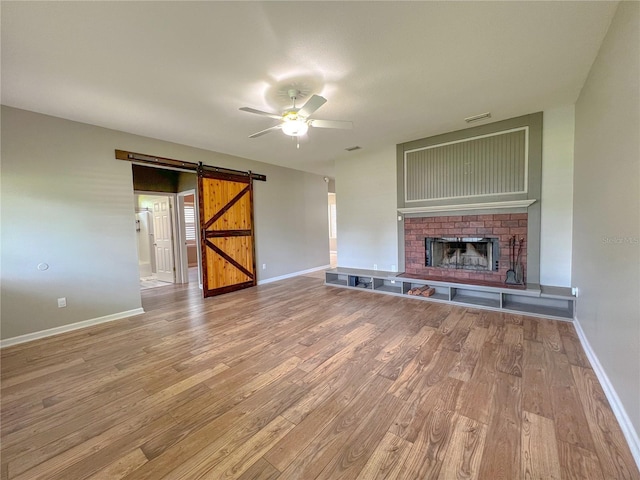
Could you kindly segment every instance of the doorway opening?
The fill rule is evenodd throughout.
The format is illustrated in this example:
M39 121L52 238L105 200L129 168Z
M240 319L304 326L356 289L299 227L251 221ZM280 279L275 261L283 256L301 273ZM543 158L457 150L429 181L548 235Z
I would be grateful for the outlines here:
M179 248L180 252L180 262L181 283L186 283L197 282L202 289L202 282L200 272L200 256L198 228L198 219L199 217L196 198L196 189L191 189L177 194L179 231L181 240Z
M336 197L336 193L328 193L328 220L329 226L330 264L331 268L337 267L337 218Z
M136 219L135 223L136 229L140 283L141 289L151 288L168 285L176 282L175 255L175 224L173 212L175 211L175 200L174 195L163 193L135 193L136 211Z
M200 276L199 231L197 199L197 175L193 172L163 167L132 164L134 198L135 202L135 224L141 289L160 287L178 283L196 282L201 286Z

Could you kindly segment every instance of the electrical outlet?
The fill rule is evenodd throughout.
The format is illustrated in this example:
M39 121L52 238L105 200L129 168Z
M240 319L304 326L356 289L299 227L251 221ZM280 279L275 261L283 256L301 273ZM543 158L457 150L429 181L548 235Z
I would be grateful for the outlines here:
M59 308L63 308L67 306L66 297L62 297L57 299L58 307Z
M373 267L374 270L377 270L378 268L377 264L374 264Z
M266 264L262 264L262 269L265 270L266 270Z
M579 291L578 287L572 287L572 294L577 298L579 295Z
M397 270L396 265L394 264L391 265L391 270L392 272L396 272Z

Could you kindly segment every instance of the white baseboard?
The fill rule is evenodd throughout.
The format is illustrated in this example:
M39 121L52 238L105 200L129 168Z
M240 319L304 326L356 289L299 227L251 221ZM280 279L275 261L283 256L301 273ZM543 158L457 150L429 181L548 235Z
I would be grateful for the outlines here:
M0 340L0 349L11 346L40 339L67 332L80 329L99 324L117 320L145 313L142 307L131 310L117 313L87 320L27 334L2 340Z
M330 268L330 265L325 265L323 266L316 267L309 269L305 270L291 273L258 281L257 284L260 285L270 283L277 281L294 277Z
M640 439L622 403L608 377L591 346L577 318L574 318L574 325L580 341L585 352L610 404L612 410L620 426L630 448L633 457L639 470L640 468Z

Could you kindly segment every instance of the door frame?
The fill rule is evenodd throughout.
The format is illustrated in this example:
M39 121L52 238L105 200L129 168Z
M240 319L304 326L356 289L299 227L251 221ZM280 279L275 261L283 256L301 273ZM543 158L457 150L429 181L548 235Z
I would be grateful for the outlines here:
M195 232L196 240L197 263L198 273L198 280L199 288L202 289L202 264L200 244L200 224L198 198L197 188L177 192L177 213L179 224L179 239L180 261L179 278L181 278L181 283L189 283L187 250L186 239L186 234L184 214L184 198L189 195L194 195Z
M178 271L182 269L181 252L180 253L179 242L180 236L179 236L177 204L177 195L173 193L148 191L134 190L134 195L144 195L168 197L170 208L172 212L172 226L171 241L174 259L174 284L179 283L183 283L178 275ZM134 209L137 208L137 203Z

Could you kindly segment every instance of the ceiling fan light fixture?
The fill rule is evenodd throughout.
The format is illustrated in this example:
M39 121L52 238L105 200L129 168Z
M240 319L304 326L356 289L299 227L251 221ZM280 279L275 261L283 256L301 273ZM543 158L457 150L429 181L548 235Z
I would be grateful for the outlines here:
M284 134L296 137L301 136L307 133L309 125L303 120L298 119L296 120L287 120L283 123L281 128Z
M266 112L249 107L241 107L239 110L271 118L281 121L279 124L253 134L248 138L256 138L279 129L286 135L298 138L306 134L310 126L321 128L349 129L353 128L353 122L328 120L321 120L310 118L327 100L323 97L315 94L310 97L302 107L296 107L296 100L300 92L295 89L291 89L287 92L293 103L292 107L286 110L281 114Z

